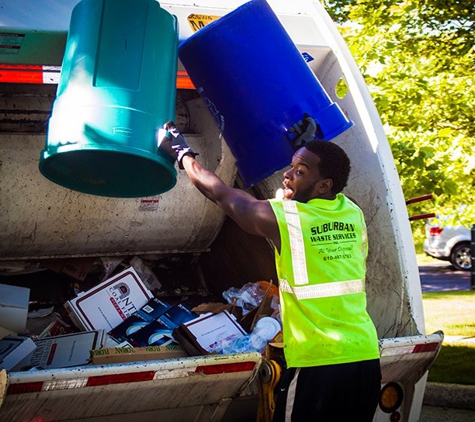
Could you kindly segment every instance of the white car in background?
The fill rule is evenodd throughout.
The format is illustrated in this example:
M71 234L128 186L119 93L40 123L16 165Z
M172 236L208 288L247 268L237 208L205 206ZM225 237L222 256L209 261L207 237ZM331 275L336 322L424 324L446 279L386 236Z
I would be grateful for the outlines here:
M423 245L424 252L428 255L441 260L448 260L454 266L456 270L470 271L472 266L471 257L471 231L468 227L437 224L431 224L429 221L426 225L426 239Z

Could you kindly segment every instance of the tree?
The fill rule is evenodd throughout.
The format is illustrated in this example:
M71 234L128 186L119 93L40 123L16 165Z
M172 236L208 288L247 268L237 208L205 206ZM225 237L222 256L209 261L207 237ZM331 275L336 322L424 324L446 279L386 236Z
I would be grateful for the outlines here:
M432 204L424 203L411 205L411 214L433 211L441 215L452 215L454 223L475 224L475 126L473 122L475 113L475 4L461 0L391 0L379 1L357 0L326 0L326 7L336 22L363 74L381 116L398 170L406 199L433 192L436 198ZM416 241L420 240L424 224L413 222Z

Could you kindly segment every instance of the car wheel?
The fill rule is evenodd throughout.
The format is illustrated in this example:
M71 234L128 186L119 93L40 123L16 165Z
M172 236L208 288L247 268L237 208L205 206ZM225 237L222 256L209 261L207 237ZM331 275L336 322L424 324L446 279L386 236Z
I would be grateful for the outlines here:
M451 264L458 270L463 270L467 271L471 269L471 249L469 243L460 243L455 246L451 251L450 260Z

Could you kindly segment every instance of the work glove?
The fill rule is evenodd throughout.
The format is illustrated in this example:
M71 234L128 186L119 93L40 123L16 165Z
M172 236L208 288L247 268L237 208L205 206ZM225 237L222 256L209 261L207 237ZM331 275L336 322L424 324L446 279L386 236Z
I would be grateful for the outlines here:
M169 154L172 158L177 160L179 168L184 169L182 162L184 155L190 155L195 157L199 154L193 151L191 147L189 147L183 135L179 131L175 125L171 120L164 125L164 129L166 130L165 135L161 139L159 143L159 149ZM157 133L161 133L160 129Z
M295 149L297 149L304 145L308 142L315 139L316 132L319 129L315 120L307 114L303 114L303 119L292 125L288 132L293 133L297 135L292 141Z

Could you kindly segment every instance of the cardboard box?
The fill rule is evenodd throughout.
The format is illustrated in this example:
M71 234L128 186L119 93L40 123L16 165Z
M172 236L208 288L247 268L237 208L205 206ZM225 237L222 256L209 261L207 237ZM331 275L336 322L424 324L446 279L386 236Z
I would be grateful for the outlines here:
M152 294L140 279L133 267L130 267L125 270L75 298L65 303L65 307L74 323L82 330L87 331L104 329L108 332L116 327L148 302L152 298Z
M36 348L27 360L21 361L21 366L28 367L33 367L45 369L64 368L88 364L90 361L90 356L91 350L102 348L106 334L104 330L97 330L95 331L84 332L52 337L41 339L36 341Z
M35 343L29 337L17 336L5 336L0 342L0 369L11 370L20 362L33 352L36 347Z
M25 332L28 313L29 298L30 294L30 289L26 288L2 284L0 284L0 321L3 328L17 334L21 334Z
M118 326L108 333L117 341L127 341L135 347L144 347L150 345L166 345L170 344L174 341L172 333L175 328L182 323L197 318L197 315L192 312L189 308L182 304L171 305L157 298L153 298L142 308Z
M162 315L171 308L171 305L157 298L152 298L150 301L135 313L109 332L109 335L119 342L129 341L129 338L138 331Z
M137 331L145 327L152 322L139 314L135 313L129 317L124 321L108 333L113 339L119 343L126 341L130 342L130 338L134 337Z
M220 342L228 342L241 337L247 334L244 329L240 326L235 317L226 311L216 314L205 314L191 321L182 324L174 330L173 335L176 341L191 355L204 355L216 352L217 347Z
M182 304L175 304L161 316L136 332L127 338L134 347L143 347L148 345L165 346L174 343L173 330L183 323L196 319L198 317L189 308Z
M140 348L126 347L128 348L113 348L94 350L91 351L92 362L97 365L104 364L130 362L134 362L169 359L180 358L188 356L184 349L180 346L176 344L163 346L151 346Z
M192 312L189 308L184 305L180 303L174 305L162 315L158 318L167 325L173 329L179 326L180 324L196 319L198 316Z
M127 341L135 347L143 347L151 345L158 346L165 346L174 343L173 332L173 327L168 325L159 318L149 323L144 327L129 336Z
M140 309L139 308L138 314L142 315L146 320L152 321L156 319L162 315L169 310L173 306L168 303L159 299L154 297L145 305Z

